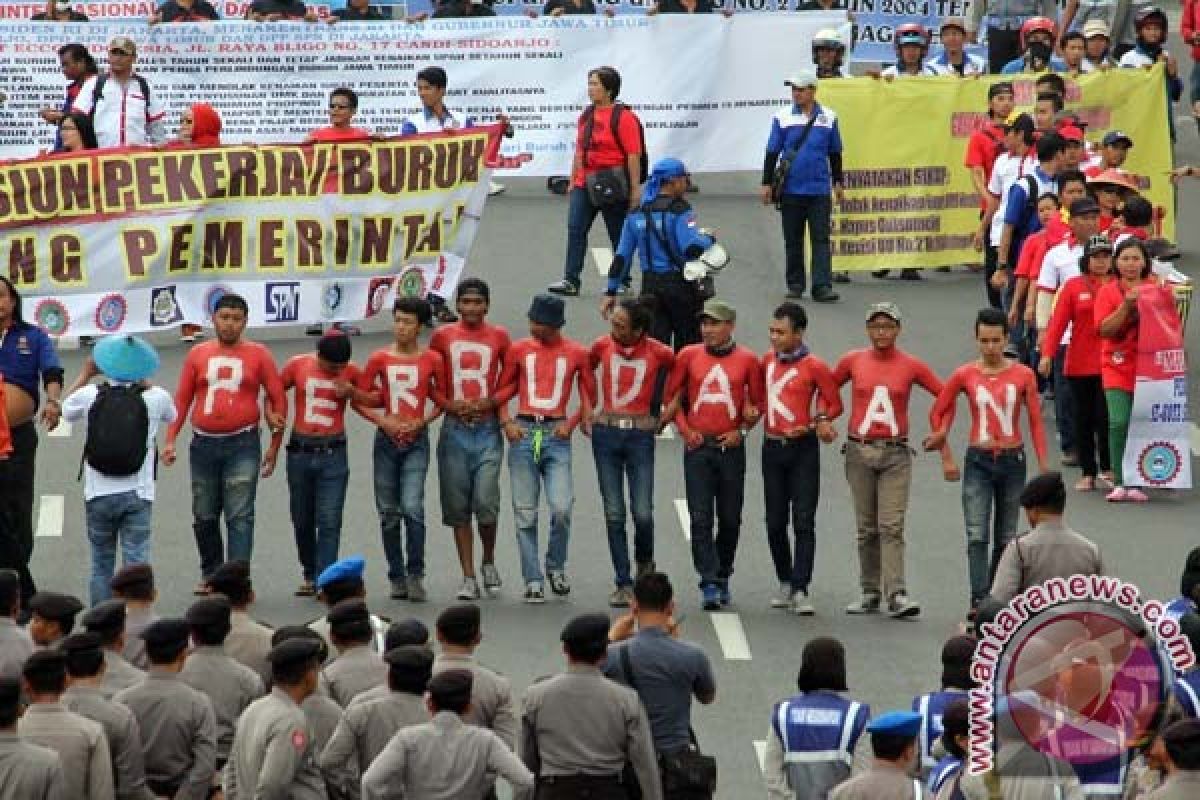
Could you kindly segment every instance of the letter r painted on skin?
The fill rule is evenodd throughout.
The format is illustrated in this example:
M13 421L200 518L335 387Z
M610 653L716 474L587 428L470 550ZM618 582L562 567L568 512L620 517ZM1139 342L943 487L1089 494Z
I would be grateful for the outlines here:
M203 408L205 416L213 413L217 392L225 391L237 394L243 380L244 368L242 359L228 356L212 356L207 360L206 382L207 386L204 396Z

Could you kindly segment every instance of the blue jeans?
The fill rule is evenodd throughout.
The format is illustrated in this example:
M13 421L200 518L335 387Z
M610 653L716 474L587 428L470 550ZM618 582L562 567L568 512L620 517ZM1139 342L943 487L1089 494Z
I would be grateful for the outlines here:
M592 204L586 190L578 187L572 189L569 196L566 255L564 278L577 286L581 284L581 276L587 249L588 235L597 213L602 214L613 250L617 248L621 235L627 209L623 206L601 208Z
M114 572L117 547L120 543L123 565L149 563L152 509L151 501L139 497L134 490L96 497L85 502L87 533L91 548L91 573L89 581L90 602L93 606L113 597L109 584Z
M962 501L966 531L971 607L975 607L987 596L1001 555L1015 534L1020 510L1019 499L1027 475L1024 450L994 451L971 447L966 452L963 473ZM988 539L992 539L992 552L989 560Z
M727 448L706 444L684 452L685 489L690 521L691 553L701 588L707 584L726 586L734 570L734 562L740 534L741 517L744 499L745 445ZM715 511L716 533L714 538L714 507Z
M617 587L632 586L628 547L625 529L626 505L622 483L628 481L631 508L634 526L634 549L636 562L651 562L654 556L654 529L653 506L655 448L653 432L602 425L595 425L592 434L592 445L603 506L609 546Z
M304 580L312 581L338 558L343 512L349 476L347 453L344 437L338 445L317 451L322 439L328 442L328 437L294 436L288 448L286 465L291 517L296 546Z
M201 574L206 578L226 560L251 560L254 540L255 503L261 453L258 428L230 436L209 436L198 433L194 435L189 448L194 532L201 563ZM221 539L220 520L223 513L228 535L228 551Z
M831 246L831 224L832 202L831 195L784 195L781 207L781 217L785 248L785 283L790 290L805 291L806 285L804 244L805 230L807 225L812 248L811 283L813 289L828 288L832 285Z
M426 532L424 505L425 480L429 462L430 450L427 430L422 430L419 436L407 445L400 445L381 431L376 432L374 447L374 486L376 507L379 516L384 550L388 565L388 579L393 583L402 581L407 577L423 577L425 573L424 555Z
M443 420L437 445L438 477L443 523L450 527L470 525L473 515L480 526L496 526L498 518L500 500L499 483L500 471L503 460L503 442L497 419L492 418L470 425L448 415Z
M512 498L522 575L526 583L543 581L543 575L538 559L538 507L543 484L550 513L550 527L545 562L546 571L565 572L569 543L573 493L571 466L571 441L553 436L557 421L536 423L518 419L523 435L521 440L509 446L508 457ZM540 453L535 453L535 438L539 430L541 436Z

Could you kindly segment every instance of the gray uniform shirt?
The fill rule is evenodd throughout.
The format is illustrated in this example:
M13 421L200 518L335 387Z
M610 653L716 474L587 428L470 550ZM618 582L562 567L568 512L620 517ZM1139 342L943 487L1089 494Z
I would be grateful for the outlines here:
M359 703L358 698L345 709L331 739L321 753L319 763L328 780L348 797L358 797L362 775L388 743L396 732L404 728L429 722L429 715L423 696L391 691L387 696Z
M662 796L656 755L646 713L636 693L607 679L597 667L570 665L567 672L534 684L526 692L522 717L520 753L523 761L534 774L542 777L580 775L608 776L621 774L627 762L632 764L646 800L657 800Z
M1194 800L1200 796L1200 772L1194 771L1179 770L1170 775L1163 785L1149 795L1145 800Z
M463 718L464 722L493 730L511 750L516 751L519 726L513 703L511 685L508 679L480 664L473 656L442 653L435 658L433 666L433 675L447 670L460 669L469 670L473 676L471 704Z
M1006 603L1022 591L1056 577L1067 578L1073 575L1103 575L1105 569L1100 549L1097 545L1063 524L1060 518L1043 522L1027 533L1011 541L1006 547L998 564L990 595L999 602Z
M34 645L27 631L16 624L15 620L10 617L0 617L0 677L20 678L25 661L34 651Z
M69 710L97 723L103 728L111 756L117 800L143 800L154 796L146 789L143 749L139 728L132 712L125 706L115 702L106 696L101 688L79 685L68 688L61 699L63 705Z
M494 732L474 725L465 724L457 714L441 711L428 723L404 729L397 733L363 776L362 785L362 800L475 800L483 797L493 784L493 774L500 774L518 793L532 788L535 778Z
M830 800L921 800L925 795L919 781L903 770L890 764L876 761L867 771L850 779L836 787L829 794Z
M341 706L346 707L357 694L387 683L388 667L380 655L368 645L361 645L344 650L332 661L323 668L320 675L320 690L331 698Z
M141 683L145 677L145 672L133 666L119 653L106 649L104 653L105 669L101 684L101 689L107 697L111 698L118 692Z
M342 714L342 708L327 696L317 693L312 693L302 702L300 707L308 720L319 753L331 739Z
M0 796L6 800L73 800L66 795L65 784L60 756L54 750L21 740L14 732L0 732Z
M228 759L239 717L254 700L264 696L265 690L261 680L256 672L227 655L222 647L203 646L197 648L189 655L179 676L183 682L206 695L212 704L217 726L217 759L221 761Z
M144 765L148 782L169 785L180 785L174 800L206 800L215 770L216 754L216 724L212 704L206 696L182 682L176 674L152 667L142 683L118 693L114 699L129 708L137 719L143 742Z
M316 764L316 750L312 733L304 712L284 690L276 688L268 695L253 702L242 716L224 774L224 792L227 800L324 800L327 796L324 780Z
M18 733L22 739L51 749L58 753L62 763L66 795L73 800L110 800L115 796L111 757L103 729L99 724L67 710L60 702L31 704L18 722Z
M146 654L145 642L141 637L142 631L159 618L152 608L126 606L125 642L122 655L129 663L141 670L147 669L149 664Z
M253 670L260 676L264 686L270 685L272 674L268 660L273 632L270 628L252 619L246 611L234 610L231 615L231 630L225 640L224 647L226 654Z

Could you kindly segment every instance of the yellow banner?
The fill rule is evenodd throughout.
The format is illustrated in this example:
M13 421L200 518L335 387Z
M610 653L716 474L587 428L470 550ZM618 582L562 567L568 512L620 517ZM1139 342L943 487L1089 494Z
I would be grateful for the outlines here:
M1035 75L1015 75L967 79L936 77L890 81L862 78L821 81L817 100L837 113L844 146L846 201L834 214L832 234L833 263L836 270L945 266L981 262L983 256L972 248L972 236L979 224L979 201L963 159L971 132L986 124L987 92L992 82L1013 81L1018 110L1033 111ZM1106 131L1121 129L1135 142L1124 168L1136 174L1143 194L1161 215L1160 234L1172 239L1174 232L1173 190L1166 174L1172 165L1163 67L1148 70L1117 69L1067 80L1066 107L1088 122L1087 139L1096 147Z

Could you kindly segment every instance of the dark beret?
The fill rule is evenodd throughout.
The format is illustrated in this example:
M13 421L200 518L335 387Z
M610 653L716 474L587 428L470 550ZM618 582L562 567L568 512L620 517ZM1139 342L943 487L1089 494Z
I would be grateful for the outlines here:
M385 650L389 650L407 645L426 645L429 641L429 631L425 624L416 618L409 618L394 623L388 628L385 638Z
M322 646L317 642L306 637L294 637L285 640L272 648L268 655L268 660L273 668L283 669L299 663L318 662Z
M90 632L79 632L66 637L59 645L59 649L65 654L77 654L91 652L100 653L104 643L98 634Z
M232 607L227 597L218 594L202 598L194 602L188 609L185 615L185 620L190 626L203 627L211 626L228 625L230 621Z
M154 586L154 577L152 568L149 564L140 563L126 566L117 572L109 582L110 588L117 592L140 585Z
M337 603L326 615L331 628L335 628L358 623L369 622L370 614L365 601L360 598L350 598Z
M186 646L189 640L190 634L189 626L185 620L176 618L163 618L152 623L142 631L141 636L148 646L157 646L168 647L172 645Z
M99 603L84 613L82 620L83 625L88 631L103 632L123 630L126 622L126 609L125 602L119 599L111 599Z
M328 646L320 634L306 626L300 625L281 626L273 632L271 643L273 647L293 639L301 639L315 642L319 648L319 661L324 662L328 656Z
M82 610L84 606L80 600L73 596L54 592L38 592L29 600L29 609L43 618L57 621L71 619Z
M431 671L434 658L432 650L424 645L405 645L388 650L383 657L390 667L399 671Z
M578 616L570 620L563 629L560 637L562 642L572 642L581 643L586 642L607 641L610 627L610 621L607 615L596 613L590 613Z

